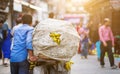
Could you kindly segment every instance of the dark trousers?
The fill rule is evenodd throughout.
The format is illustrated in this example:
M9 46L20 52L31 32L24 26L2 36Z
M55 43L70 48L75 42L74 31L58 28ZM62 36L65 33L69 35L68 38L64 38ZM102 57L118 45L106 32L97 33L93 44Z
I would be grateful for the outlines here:
M11 74L29 74L29 62L26 60L22 62L11 62L10 65L11 70Z
M88 48L89 46L88 42L81 42L81 56L87 56L88 54Z
M105 47L102 42L101 45L101 53L100 60L100 64L103 65L105 64L104 61L105 52L107 52L109 58L110 66L113 66L114 64L114 59L112 51L112 42L111 41L107 41L107 46Z

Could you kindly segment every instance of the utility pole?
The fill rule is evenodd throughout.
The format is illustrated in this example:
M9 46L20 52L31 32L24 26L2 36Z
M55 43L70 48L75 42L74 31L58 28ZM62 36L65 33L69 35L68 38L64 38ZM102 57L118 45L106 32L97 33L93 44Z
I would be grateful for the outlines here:
M13 4L14 0L9 0L10 2L9 10L11 15L11 28L13 28L13 23L14 25L13 21L14 17L13 13L14 15Z

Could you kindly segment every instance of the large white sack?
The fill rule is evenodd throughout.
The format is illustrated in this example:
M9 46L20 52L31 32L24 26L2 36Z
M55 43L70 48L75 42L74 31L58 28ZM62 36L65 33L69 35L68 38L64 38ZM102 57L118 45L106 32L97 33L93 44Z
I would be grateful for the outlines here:
M44 73L45 69L44 66L38 66L33 69L33 74L46 74Z
M33 33L33 42L34 54L37 55L41 54L49 58L59 60L63 60L67 61L69 60L76 54L79 44L80 41L79 36L77 32L71 23L65 21L52 19L48 19L41 21L40 24L38 24L35 28L34 32ZM60 39L61 40L60 45L53 41L54 40L50 37L50 33L56 33L61 34Z

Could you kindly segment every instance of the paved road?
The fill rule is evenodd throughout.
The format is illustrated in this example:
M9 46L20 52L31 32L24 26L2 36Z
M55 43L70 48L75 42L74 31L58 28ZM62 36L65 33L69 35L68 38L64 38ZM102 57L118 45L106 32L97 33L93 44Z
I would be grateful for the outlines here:
M10 74L10 68L9 67L5 67L2 65L2 61L0 59L0 74Z
M72 60L74 61L74 65L73 63L72 68L71 74L120 74L120 69L118 69L112 70L109 66L108 58L106 58L105 62L106 60L106 63L105 68L101 68L98 61L97 62L96 56L89 56L88 59L81 59L79 55L75 55ZM1 60L0 62L0 74L10 74L10 70L9 67L5 67L1 65ZM120 60L116 59L116 63L117 65Z
M101 68L98 61L97 62L96 56L89 56L88 59L82 59L81 60L80 55L77 55L73 57L75 58L71 59L76 63L72 66L72 70L71 74L120 74L120 69L113 70L110 68L108 58L105 58L105 64L106 62L105 68ZM116 63L117 65L120 60L116 59Z

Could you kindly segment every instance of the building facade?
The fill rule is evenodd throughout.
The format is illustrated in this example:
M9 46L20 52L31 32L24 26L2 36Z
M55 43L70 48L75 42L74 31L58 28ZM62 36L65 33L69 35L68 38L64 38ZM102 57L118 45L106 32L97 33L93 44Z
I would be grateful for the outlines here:
M90 14L90 20L93 21L93 26L95 27L94 30L98 29L96 28L98 24L99 26L100 22L102 24L103 23L103 19L106 18L110 18L111 20L112 26L111 24L114 35L119 34L120 36L120 29L119 31L120 24L120 20L119 22L120 16L120 0L96 0L98 1L94 0L90 0L85 6L85 8Z
M46 1L42 0L0 0L0 16L4 16L5 17L6 16L7 17L7 21L6 21L11 29L15 24L16 26L15 19L26 13L28 13L32 15L33 17L33 25L35 21L38 20L39 21L47 18L48 16L48 5Z

